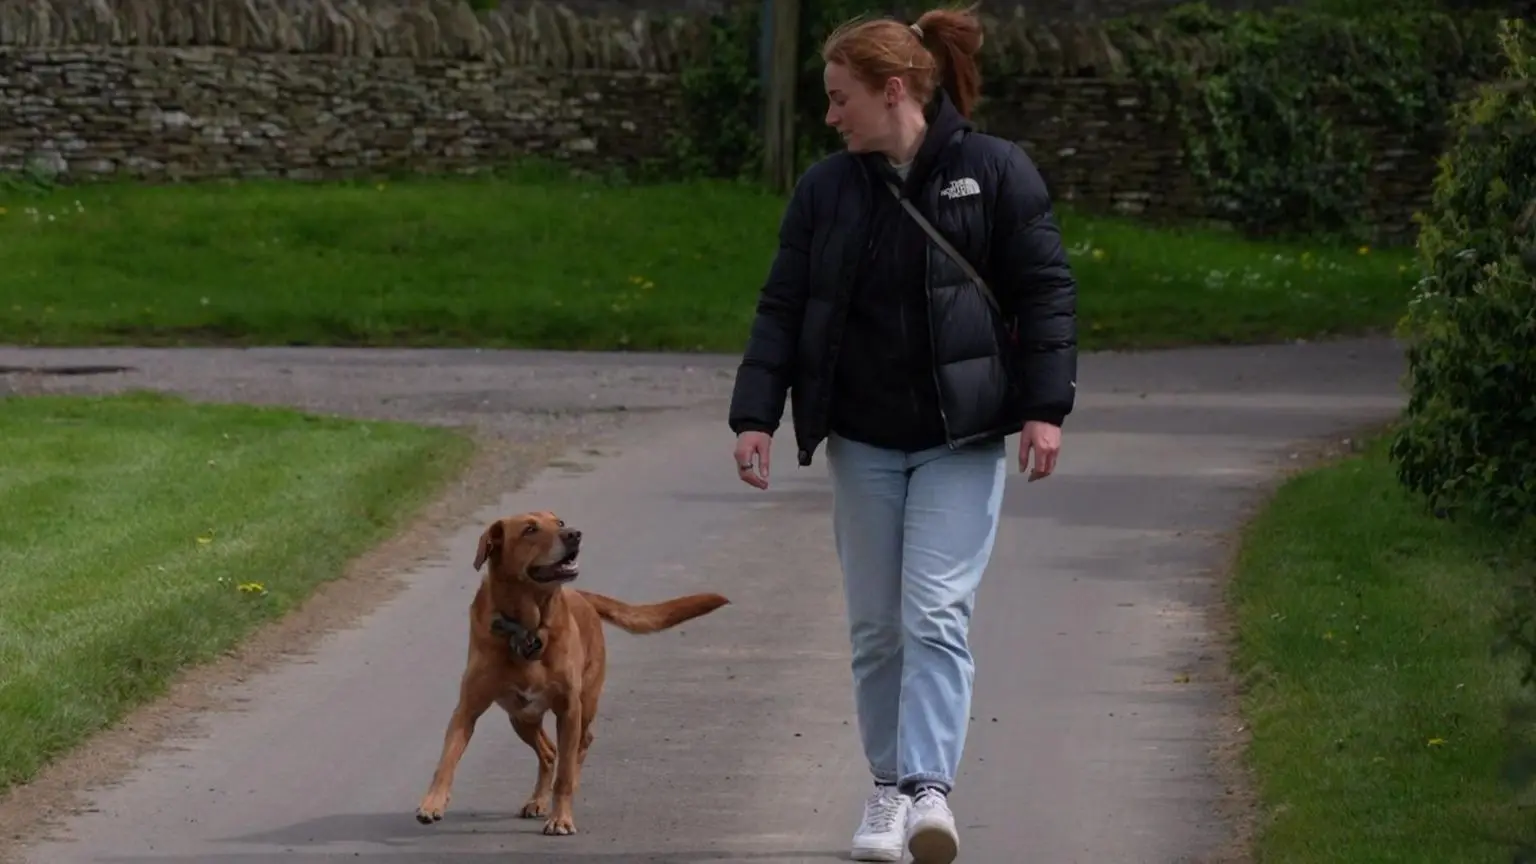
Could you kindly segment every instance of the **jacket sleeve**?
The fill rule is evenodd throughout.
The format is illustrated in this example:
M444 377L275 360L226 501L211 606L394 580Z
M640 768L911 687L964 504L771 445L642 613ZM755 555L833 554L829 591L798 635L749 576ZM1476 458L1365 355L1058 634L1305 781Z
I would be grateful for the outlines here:
M1011 145L1000 175L993 221L993 264L1002 306L1018 314L1021 387L1023 391L1022 418L1060 425L1074 408L1077 371L1077 287L1068 262L1061 234L1051 212L1051 201L1046 184L1028 155L1016 145Z
M774 434L780 424L788 391L793 379L797 346L809 289L810 248L813 227L808 178L802 176L786 207L779 226L779 245L765 281L761 288L743 357L738 369L729 410L729 424L733 432L758 431Z

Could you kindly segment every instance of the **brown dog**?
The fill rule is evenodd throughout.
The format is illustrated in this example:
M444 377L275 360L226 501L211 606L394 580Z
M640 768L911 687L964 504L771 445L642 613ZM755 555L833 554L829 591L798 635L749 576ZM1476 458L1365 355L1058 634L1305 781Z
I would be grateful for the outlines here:
M440 760L416 815L421 823L440 821L449 802L454 773L479 719L494 702L507 712L517 735L535 751L539 767L534 791L522 810L523 818L547 817L544 834L575 834L573 803L581 767L594 737L591 730L606 672L604 620L636 635L661 631L720 608L729 600L713 593L687 595L657 604L631 605L599 594L565 587L577 577L581 532L570 528L553 513L540 510L494 521L481 535L473 567L491 563L471 604L469 649L458 701L448 725ZM557 738L553 744L542 727L545 712L555 713Z

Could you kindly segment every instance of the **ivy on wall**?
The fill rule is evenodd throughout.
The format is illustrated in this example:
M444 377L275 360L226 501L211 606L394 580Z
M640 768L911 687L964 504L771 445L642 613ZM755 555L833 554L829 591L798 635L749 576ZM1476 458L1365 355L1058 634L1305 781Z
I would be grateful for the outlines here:
M1467 83L1492 73L1497 16L1477 11L1452 15L1423 0L1409 0L1347 15L1306 7L1283 7L1267 12L1218 12L1203 3L1184 4L1155 19L1124 19L1110 27L1134 75L1151 87L1154 107L1182 131L1187 166L1208 196L1210 208L1252 233L1267 235L1309 234L1362 239L1368 235L1364 200L1375 145L1397 138L1410 147L1431 146Z

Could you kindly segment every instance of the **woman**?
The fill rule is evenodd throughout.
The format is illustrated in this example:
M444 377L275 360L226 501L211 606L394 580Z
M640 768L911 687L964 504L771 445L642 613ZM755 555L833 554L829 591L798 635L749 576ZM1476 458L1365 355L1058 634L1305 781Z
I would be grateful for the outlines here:
M1061 424L1074 405L1076 362L1076 290L1043 181L1026 153L1009 141L977 132L967 119L979 95L980 24L969 12L934 9L911 25L883 19L846 24L823 47L828 124L841 133L847 148L816 163L799 180L779 227L779 247L762 290L728 414L740 480L767 489L771 442L790 394L800 466L825 439L834 493L834 534L845 585L859 728L875 785L853 840L855 861L899 861L906 846L919 864L947 864L957 855L958 835L947 803L965 742L974 674L967 633L977 587L992 550L1006 473L1005 436L1022 430L1019 464L1032 481L1051 475L1057 458ZM908 199L965 261L951 258L895 196Z

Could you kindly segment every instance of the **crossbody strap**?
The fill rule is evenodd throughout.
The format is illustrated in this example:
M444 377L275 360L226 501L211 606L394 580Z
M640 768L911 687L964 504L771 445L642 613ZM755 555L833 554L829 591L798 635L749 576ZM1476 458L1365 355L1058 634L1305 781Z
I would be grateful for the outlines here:
M898 200L911 217L918 223L932 240L962 269L966 276L972 280L981 288L993 310L1001 317L1002 312L998 302L988 285L966 258L957 251L900 191L895 184L887 180L885 184L890 191Z

